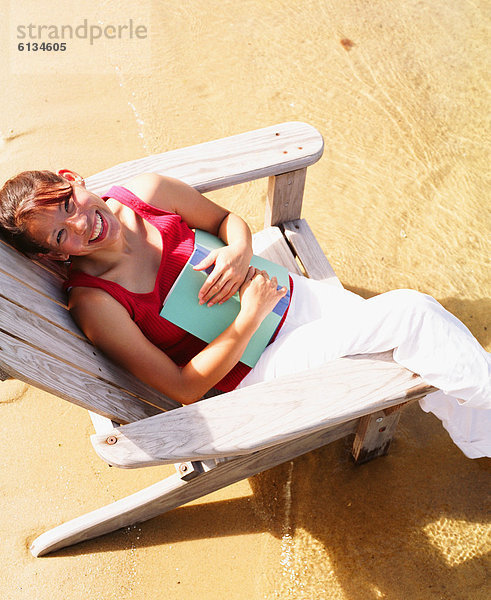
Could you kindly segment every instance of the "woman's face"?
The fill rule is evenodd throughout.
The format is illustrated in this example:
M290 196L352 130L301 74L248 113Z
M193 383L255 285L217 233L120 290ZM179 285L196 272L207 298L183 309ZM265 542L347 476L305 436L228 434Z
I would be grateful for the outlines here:
M82 256L90 254L97 250L109 247L117 241L121 233L121 224L103 200L80 185L72 184L73 193L66 202L55 205L40 207L27 221L27 234L36 242L49 249L52 255L65 260L70 256Z

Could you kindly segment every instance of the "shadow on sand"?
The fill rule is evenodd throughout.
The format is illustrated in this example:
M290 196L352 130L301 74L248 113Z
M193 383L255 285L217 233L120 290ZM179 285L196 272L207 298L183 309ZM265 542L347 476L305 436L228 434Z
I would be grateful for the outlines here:
M253 493L250 497L188 505L139 525L138 538L132 527L56 552L50 556L76 555L124 548L171 544L179 541L266 532L280 539L288 533L292 542L290 549L294 573L290 573L290 580L307 579L298 590L298 598L317 597L316 590L335 584L349 600L376 600L383 597L391 600L451 598L457 600L485 598L488 563L484 539L489 516L484 500L491 496L490 465L487 459L469 460L455 447L437 419L424 413L415 402L404 412L389 455L358 467L349 457L350 439L341 440L249 479ZM449 298L440 302L468 324L473 314L485 314L490 300L468 301ZM489 331L474 332L483 344L489 341ZM373 296L368 290L351 290L365 297ZM282 570L278 559L278 575L274 575L281 586ZM308 596L309 581L315 581L312 596ZM288 598L297 598L290 586Z

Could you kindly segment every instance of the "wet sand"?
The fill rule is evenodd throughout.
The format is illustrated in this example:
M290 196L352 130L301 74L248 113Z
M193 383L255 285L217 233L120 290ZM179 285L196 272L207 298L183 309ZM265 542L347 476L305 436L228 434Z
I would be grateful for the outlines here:
M398 287L412 287L431 294L468 326L487 350L491 350L490 323L488 144L486 103L489 84L486 53L489 28L483 2L407 0L404 4L327 1L193 1L174 6L144 1L139 9L127 0L119 0L107 8L73 3L56 3L23 3L22 10L13 3L2 2L8 17L2 28L3 55L10 61L1 74L0 180L27 168L72 168L87 176L118 162L290 120L309 121L324 135L326 146L322 160L309 169L303 212L344 285L366 297ZM489 598L489 553L491 548L488 499L490 494L489 461L465 459L438 422L414 405L405 411L389 456L357 468L349 461L348 442L343 440L148 522L35 560L27 550L31 541L46 529L140 489L173 471L168 467L133 471L110 469L95 455L88 440L93 428L85 410L14 381L0 383L2 495L0 517L2 574L0 596L9 599L148 599L336 599L344 600ZM16 55L12 32L20 22L80 22L82 18L124 22L139 16L149 27L149 40L140 44L78 41L66 57ZM245 217L253 229L261 228L266 182L257 182L209 195Z

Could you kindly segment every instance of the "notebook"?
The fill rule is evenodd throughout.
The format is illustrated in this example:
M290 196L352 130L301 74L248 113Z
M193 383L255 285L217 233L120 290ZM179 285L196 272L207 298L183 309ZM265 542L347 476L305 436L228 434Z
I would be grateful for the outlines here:
M210 307L205 304L200 306L197 294L214 266L199 272L192 268L199 263L214 249L225 246L224 242L210 233L196 229L194 251L167 295L160 315L169 321L208 343L214 340L233 322L240 310L240 301L238 292L224 304L216 304ZM288 291L262 323L251 339L240 361L247 365L253 367L270 341L289 304L290 296L290 287L288 270L282 266L257 256L252 256L251 263L254 267L266 271L270 277L276 276L280 287L286 287Z

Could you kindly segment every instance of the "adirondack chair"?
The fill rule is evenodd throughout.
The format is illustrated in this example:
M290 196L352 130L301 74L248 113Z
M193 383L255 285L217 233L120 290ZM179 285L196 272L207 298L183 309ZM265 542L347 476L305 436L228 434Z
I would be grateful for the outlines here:
M208 397L195 404L183 407L133 378L94 348L73 322L67 310L65 294L61 291L62 272L29 260L4 243L0 243L0 378L16 378L89 409L97 433L91 437L95 450L108 464L126 468L175 463L176 473L150 487L59 526L41 535L32 543L31 552L38 556L155 516L345 436L354 435L352 454L358 463L386 454L403 406L433 390L417 376L394 363L390 353L346 357L310 371L227 393ZM254 252L288 267L292 272L327 281L331 285L341 285L305 220L300 215L307 166L319 160L323 151L323 137L307 123L287 123L121 164L86 179L87 187L97 194L141 172L155 172L178 177L204 192L268 176L265 229L254 235Z

